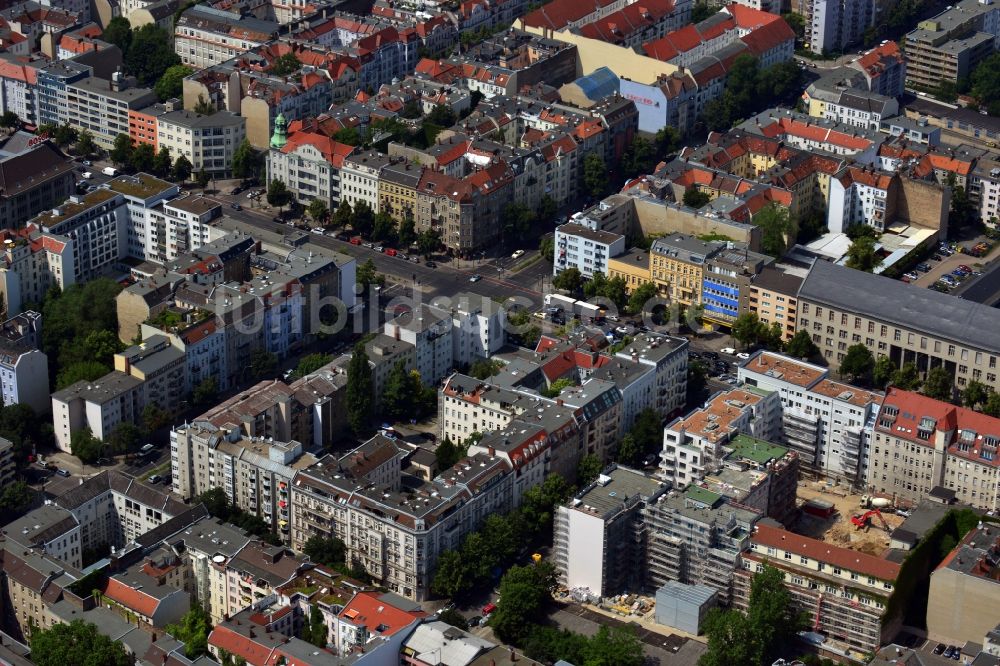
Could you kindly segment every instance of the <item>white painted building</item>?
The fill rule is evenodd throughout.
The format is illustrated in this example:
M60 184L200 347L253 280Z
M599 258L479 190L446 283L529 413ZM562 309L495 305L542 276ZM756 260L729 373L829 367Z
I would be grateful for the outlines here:
M769 352L759 352L739 367L738 378L747 385L777 393L781 400L783 438L779 440L797 452L803 467L828 477L840 478L852 483L863 482L867 474L869 454L870 424L877 413L883 394L830 380L828 368L810 364L788 356Z
M452 371L455 364L453 354L453 324L450 312L430 305L419 304L414 310L403 312L385 323L383 332L387 336L415 346L415 365L424 385L433 385Z
M36 414L44 414L50 409L50 403L47 356L38 349L30 349L18 344L8 344L4 341L0 341L0 387L2 387L2 399L4 405L25 404L32 408Z
M553 267L553 275L557 275L568 268L577 268L583 276L589 278L598 272L607 276L607 263L610 258L624 252L626 247L625 235L591 229L575 222L556 227L555 238L555 259Z
M452 338L453 346L453 363L458 366L470 364L478 359L489 358L501 348L505 341L504 326L506 319L503 309L489 297L467 292L456 294L451 303L453 330Z
M157 120L157 143L160 148L167 147L173 159L183 155L189 160L195 173L203 170L215 177L224 178L232 176L233 154L246 137L246 118L229 110L222 110L209 115L205 115L186 110L175 110L160 115Z
M873 169L854 166L847 166L829 180L829 199L827 219L827 227L831 233L846 233L849 228L855 225L869 226L880 232L884 231L886 224L894 219L895 191L898 186L898 181L894 175Z
M344 160L341 175L341 199L349 203L354 207L358 202L365 201L375 214L379 211L379 176L382 168L390 163L390 158L376 151L368 151L363 153L352 155Z

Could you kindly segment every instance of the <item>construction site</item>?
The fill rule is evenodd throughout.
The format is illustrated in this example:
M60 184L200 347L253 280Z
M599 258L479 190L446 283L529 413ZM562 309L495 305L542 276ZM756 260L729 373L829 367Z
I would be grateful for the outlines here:
M876 556L882 556L889 546L891 532L900 526L905 517L896 513L896 508L892 499L852 493L843 487L829 486L822 482L800 482L797 495L802 511L795 532L835 545L848 548Z

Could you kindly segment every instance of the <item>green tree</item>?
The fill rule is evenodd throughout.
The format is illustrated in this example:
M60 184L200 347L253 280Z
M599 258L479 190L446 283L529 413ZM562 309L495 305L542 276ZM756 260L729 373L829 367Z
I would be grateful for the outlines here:
M350 126L352 127L345 127L333 134L332 138L339 143L350 146L359 146L363 143L363 139L356 127Z
M190 75L194 71L192 68L182 64L177 64L168 67L154 85L154 89L161 101L164 101L175 98L180 98L183 93L183 79Z
M205 610L198 599L194 598L191 602L191 606L188 612L183 615L178 624L168 625L166 631L172 636L185 644L185 656L192 660L208 653L207 645L208 637L214 626L210 616Z
M943 366L936 366L928 371L921 390L927 396L937 400L948 402L952 400L954 393L954 378Z
M118 46L124 56L128 50L132 40L132 28L127 18L120 16L116 16L109 21L101 36L101 40Z
M69 386L79 381L94 381L111 372L111 368L108 366L96 361L79 361L63 367L60 369L56 379L56 389L60 390Z
M794 12L786 12L781 15L782 17L795 33L797 39L801 40L804 36L805 32L805 22L803 16Z
M169 425L172 415L166 410L155 404L148 404L144 407L141 418L143 426L147 431L152 432Z
M819 354L820 350L812 340L808 332L804 330L800 330L787 342L785 350L790 355L799 358L807 359L812 358Z
M395 219L386 212L382 211L375 215L373 228L371 233L371 237L373 241L389 243L395 243L397 232L397 227Z
M148 87L154 85L171 66L180 64L180 59L173 48L171 35L155 24L149 23L133 31L131 42L125 55L125 68L126 72L135 76L139 85Z
M848 377L853 381L858 381L869 377L872 373L875 367L875 360L871 351L864 345L859 343L850 346L846 351L845 355L840 364L839 373L841 376Z
M773 257L778 258L784 255L787 248L788 240L795 237L787 208L773 202L762 208L752 219L752 222L761 229L761 251Z
M356 283L362 286L366 292L371 284L375 284L380 286L384 284L384 276L377 273L375 265L370 257L362 265L357 268L356 275Z
M583 178L584 184L591 196L598 197L603 194L608 185L608 172L607 167L602 157L594 151L586 155L583 161Z
M125 651L123 643L115 641L98 632L96 625L80 620L75 620L70 623L58 623L47 629L35 629L30 635L31 661L38 666L66 666L70 664L74 666L131 666L135 659Z
M93 135L90 131L85 129L79 131L75 149L78 154L85 157L90 156L96 153L98 149L96 143L94 142Z
M872 379L873 383L877 388L884 389L892 379L897 370L896 364L886 355L880 355L876 361L872 374Z
M555 570L549 562L543 562L537 565L521 566L513 566L502 577L499 587L500 596L496 609L490 617L490 623L499 639L507 643L517 642L519 638L527 635L532 628L543 620L545 610L556 581Z
M232 171L235 178L245 179L258 176L261 172L262 162L261 154L254 148L247 139L244 139L236 149L233 154Z
M621 166L624 176L630 179L640 175L649 174L655 168L658 150L654 144L648 140L637 135L632 139L623 156Z
M455 444L451 440L447 435L444 440L439 444L435 451L435 456L439 471L443 472L452 467L461 459L465 456L465 451L463 447Z
M129 164L134 171L139 172L148 172L152 171L155 158L155 154L153 146L149 144L142 143L134 147L131 154Z
M103 443L97 438L93 434L89 427L84 427L73 432L71 436L71 451L73 455L80 459L82 463L89 464L95 462L101 455L103 448Z
M316 535L312 537L304 544L303 549L304 554L308 556L311 561L323 565L332 566L346 563L347 550L345 543L337 537L330 537L328 538Z
M0 127L11 128L19 127L21 124L21 120L15 112L6 109L0 116Z
M106 444L108 452L115 455L127 453L138 449L143 438L144 432L136 425L127 421L123 421L113 428L108 436Z
M580 486L585 486L597 478L603 469L601 461L596 455L590 454L582 458L578 464L577 471L577 481Z
M354 349L352 357L348 366L348 377L346 389L346 403L348 422L355 434L359 434L366 430L373 411L373 386L372 371L369 365L369 360L363 346L359 345Z
M714 15L718 10L716 6L711 6L706 2L699 1L692 6L691 13L691 23L698 23Z
M197 114L208 116L212 115L218 110L210 100L206 99L203 95L199 94L198 100L193 110Z
M311 219L321 225L326 219L329 214L329 211L325 202L321 199L316 199L312 200L307 208L307 213Z
M446 608L438 613L438 620L445 623L458 628L464 631L468 631L468 624L464 616L453 608Z
M918 370L916 366L913 362L907 362L893 374L890 382L892 385L904 390L917 390L921 383Z
M157 152L153 162L152 169L153 174L160 178L169 178L172 166L172 159L170 155L170 151L168 147L164 146Z
M371 234L374 224L374 214L369 204L365 201L358 201L355 205L352 214L351 225L355 232L366 237Z
M741 344L745 348L757 344L761 336L762 327L757 313L745 313L738 316L731 326L731 336Z
M694 209L699 209L708 204L711 200L711 196L695 187L690 187L685 190L683 197L683 201L684 205Z
M250 370L251 376L255 379L261 379L275 376L278 366L278 359L277 355L260 348L252 350L250 364Z
M996 417L1000 417L1000 393L994 392L991 391L982 409L983 413L989 416Z
M979 63L971 75L971 94L979 102L980 106L985 108L991 116L1000 116L1000 54L993 54Z
M547 194L542 196L539 205L539 209L538 216L541 221L546 222L553 221L558 211L558 204Z
M535 211L520 203L508 203L503 208L501 212L501 226L505 235L512 238L517 238L529 233L537 217Z
M352 208L350 204L347 200L342 200L340 203L331 219L330 226L334 228L344 228L351 222L352 216Z
M281 209L291 201L293 195L288 190L286 185L281 179L273 179L268 184L266 197L268 204Z
M442 104L437 104L427 115L426 120L431 123L439 127L446 128L451 127L455 123L457 119L453 110L449 107Z
M329 363L333 360L333 355L324 353L312 353L301 358L295 370L296 377L303 377L315 372Z
M195 386L192 392L191 401L196 405L206 406L214 403L218 396L219 389L217 377L213 376L209 376L204 379Z
M656 285L651 282L646 282L636 288L630 296L628 302L626 309L628 313L634 315L642 313L649 302L658 297L658 291Z
M197 173L195 179L198 186L203 189L207 187L212 177L202 167Z
M210 515L227 522L231 514L229 502L224 489L219 487L207 490L196 497L196 503L203 504Z
M441 244L441 235L437 230L431 229L426 229L417 236L417 245L421 254L427 257L440 248Z
M641 666L645 661L642 642L639 638L634 627L630 626L612 628L602 624L598 630L597 634L588 641L585 653L585 666Z
M963 406L973 409L977 409L986 403L990 394L990 390L987 386L976 380L970 380L961 394Z
M35 501L35 494L25 481L19 480L12 483L6 484L0 494L0 515L9 521L27 509Z
M282 77L288 76L296 72L302 67L302 63L298 59L293 52L288 52L275 59L271 67L270 72L273 76Z
M577 293L581 288L583 281L582 273L575 267L569 267L561 272L553 278L552 283L554 288L567 291L573 294Z
M467 569L460 553L455 550L445 550L438 558L431 586L432 591L438 595L450 598L458 596L468 589Z
M406 214L399 224L398 242L401 247L407 247L414 243L417 238L415 228L415 221L412 215Z
M626 433L623 437L619 445L616 458L617 461L625 465L633 467L637 467L641 464L642 458L642 452L638 445L634 436L630 433Z
M111 161L121 168L131 164L131 158L133 149L132 140L127 134L119 133L115 138L113 142L113 146L109 154Z
M869 236L862 236L852 242L847 252L845 265L854 269L866 272L871 272L882 263L876 252L876 243L875 239Z
M495 359L478 359L470 365L469 371L469 375L478 379L483 380L487 379L498 374L504 366L503 362Z
M173 180L179 183L183 183L189 179L193 170L193 166L186 156L180 154L175 161L172 170Z
M321 648L327 647L328 643L329 629L326 624L321 610L318 604L311 604L308 626L308 641L314 645Z
M539 244L539 251L543 258L550 263L554 263L555 244L554 237L550 235L546 235L541 238Z

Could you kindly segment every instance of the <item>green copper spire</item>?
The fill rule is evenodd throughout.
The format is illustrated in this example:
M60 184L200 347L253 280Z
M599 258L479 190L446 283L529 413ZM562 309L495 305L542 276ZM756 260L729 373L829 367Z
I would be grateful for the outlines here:
M281 149L287 142L287 123L282 113L279 113L274 124L274 131L270 141L270 145L272 148Z

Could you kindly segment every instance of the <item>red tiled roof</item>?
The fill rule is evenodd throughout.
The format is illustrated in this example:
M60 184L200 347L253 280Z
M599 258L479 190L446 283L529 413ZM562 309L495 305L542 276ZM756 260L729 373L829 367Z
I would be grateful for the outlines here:
M427 614L422 611L409 612L391 605L387 602L376 592L358 592L344 608L339 617L352 623L357 626L365 626L371 634L385 637L393 635Z
M524 16L521 20L524 26L561 30L571 23L582 19L613 3L615 0L553 0L548 3Z
M230 629L224 625L220 624L215 627L210 634L208 640L209 644L227 652L231 655L244 658L249 666L266 666L273 652L271 648L256 642Z
M845 548L840 547L764 524L756 524L751 541L762 546L784 550L850 571L868 575L887 582L893 582L899 574L900 565L882 558Z
M858 59L856 63L857 67L865 71L871 76L878 76L886 69L887 65L895 64L903 62L903 57L899 49L898 44L894 41L890 41L885 44L873 49Z
M871 142L867 139L806 122L793 118L784 116L775 119L769 124L760 128L762 134L767 137L792 136L819 143L827 143L854 150L864 150L870 146Z
M783 19L778 19L753 30L741 38L755 56L760 56L776 48L784 43L795 43L795 33Z
M146 617L152 617L160 603L157 599L114 578L109 578L103 591L104 596Z
M660 19L671 14L674 10L674 0L639 0L612 14L580 27L580 34L586 37L612 43L622 43L632 33L645 27L658 23Z

